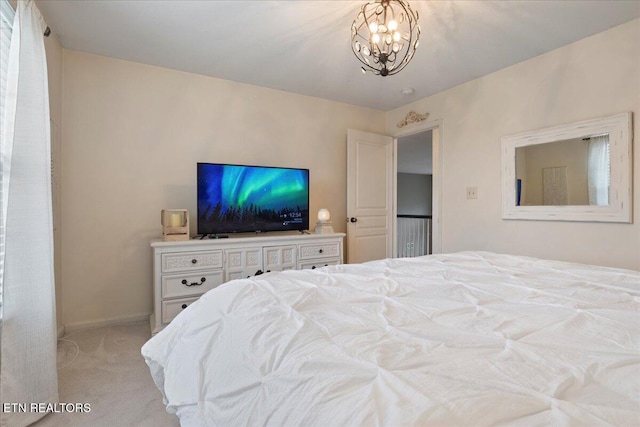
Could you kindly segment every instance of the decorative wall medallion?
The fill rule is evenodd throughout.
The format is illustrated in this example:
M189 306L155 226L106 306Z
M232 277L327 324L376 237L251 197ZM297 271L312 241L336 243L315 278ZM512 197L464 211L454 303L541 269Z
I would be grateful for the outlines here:
M420 122L426 120L427 120L430 115L429 113L421 114L419 114L413 111L410 111L405 118L397 124L397 127L400 128L410 124Z

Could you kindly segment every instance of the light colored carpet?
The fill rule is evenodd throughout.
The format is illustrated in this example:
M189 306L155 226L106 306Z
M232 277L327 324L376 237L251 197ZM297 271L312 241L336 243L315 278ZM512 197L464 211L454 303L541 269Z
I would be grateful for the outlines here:
M77 332L64 337L58 341L58 352L59 398L62 403L89 403L91 410L87 413L50 413L32 426L38 427L63 426L121 427L129 426L170 427L179 426L178 418L167 413L163 404L161 394L154 384L147 366L140 352L140 348L150 337L149 322L108 327Z

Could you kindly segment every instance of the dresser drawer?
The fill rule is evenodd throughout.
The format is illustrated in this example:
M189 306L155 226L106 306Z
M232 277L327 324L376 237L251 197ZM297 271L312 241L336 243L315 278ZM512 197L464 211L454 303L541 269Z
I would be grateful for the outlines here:
M161 307L162 315L162 323L165 324L170 322L185 308L189 305L198 300L197 296L194 298L189 298L183 299L162 301L162 309Z
M328 258L326 259L319 259L311 260L304 262L300 262L300 269L314 269L331 265L336 265L340 264L340 258Z
M335 265L343 262L343 246L344 233L323 234L301 234L293 233L289 236L269 233L263 235L247 237L241 236L226 239L194 240L180 242L159 240L152 241L153 255L153 312L150 317L152 335L158 333L188 306L199 299L203 294L224 283L236 278L254 277L255 273L281 270L322 268L326 265Z
M174 298L188 296L194 296L201 295L210 290L223 283L223 274L221 269L216 271L196 272L189 272L181 274L167 275L162 277L162 287L161 298Z
M300 245L299 260L309 259L326 258L340 257L340 242L331 242L329 243Z
M163 273L172 272L217 268L222 268L222 262L223 258L222 254L222 250L214 250L216 251L196 252L174 253L162 254L162 265L161 269Z

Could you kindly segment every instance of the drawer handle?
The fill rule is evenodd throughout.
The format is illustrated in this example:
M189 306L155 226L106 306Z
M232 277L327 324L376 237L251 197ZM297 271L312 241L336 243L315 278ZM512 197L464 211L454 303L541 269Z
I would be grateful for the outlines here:
M192 259L191 262L192 264L196 264L197 263L197 259Z
M319 252L321 255L323 253L323 249L320 249Z
M190 283L185 279L182 280L181 283L186 286L190 287L191 286L199 286L203 284L206 280L206 278L204 277L202 277L200 283L196 282L192 282Z
M186 304L184 304L180 307L182 307L182 309L186 309L188 305Z
M254 276L258 276L264 274L265 272L259 269L260 270L257 270L255 274L254 275ZM271 272L271 270L266 270L267 273ZM248 278L250 277L249 275Z

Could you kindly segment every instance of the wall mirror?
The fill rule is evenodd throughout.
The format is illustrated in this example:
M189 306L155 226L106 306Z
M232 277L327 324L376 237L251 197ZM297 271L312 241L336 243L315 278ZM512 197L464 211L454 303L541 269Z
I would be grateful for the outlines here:
M632 223L631 201L632 177L632 151L631 112L502 137L502 181L503 219L618 222Z

